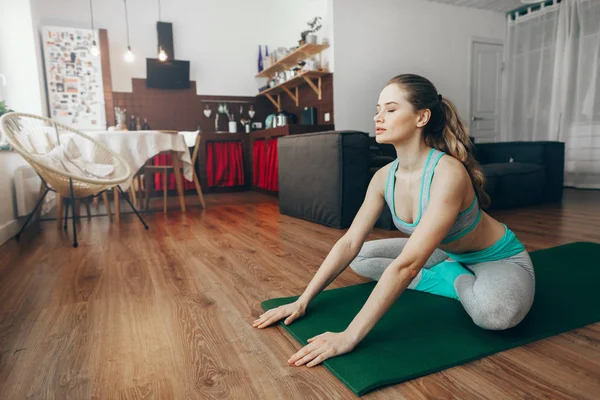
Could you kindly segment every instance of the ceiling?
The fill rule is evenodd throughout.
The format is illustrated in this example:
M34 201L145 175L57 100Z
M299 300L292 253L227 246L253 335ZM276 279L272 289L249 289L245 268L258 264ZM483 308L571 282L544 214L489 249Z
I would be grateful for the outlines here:
M495 11L502 12L508 12L523 6L527 6L520 0L429 0L436 2L450 4L459 6L470 7Z

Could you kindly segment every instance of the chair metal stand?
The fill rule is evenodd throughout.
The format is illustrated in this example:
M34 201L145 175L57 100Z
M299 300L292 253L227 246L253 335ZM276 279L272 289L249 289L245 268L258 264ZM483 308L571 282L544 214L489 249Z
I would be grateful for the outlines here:
M73 192L72 179L70 182L70 198L65 198L65 207L64 230L67 233L68 228L69 205L70 205L72 217L73 235L74 240L73 245L74 249L78 247L77 234L75 206L75 201L76 199ZM16 241L20 241L20 237L27 226L42 203L45 197L49 191L55 191L50 189L44 180L42 178L42 181L46 187L46 189L33 210L28 216L26 221L15 236ZM127 196L124 196L127 201L147 231L149 227ZM118 184L114 190L118 189L122 194L126 195ZM103 192L102 192L92 197L100 196Z
M76 220L75 207L75 199L73 189L72 179L69 179L70 183L71 204L72 216L73 232L74 238L73 247L76 248L78 247L77 238Z
M38 201L33 211L28 216L26 221L19 231L16 235L15 237L18 242L19 240L21 235L24 230L43 201L45 197L50 190L46 184L46 189L43 194Z
M144 226L147 231L149 228L130 200L128 196L127 197L121 188L120 185L117 185L117 186L119 190L124 196L127 201L135 213L138 217L141 222Z

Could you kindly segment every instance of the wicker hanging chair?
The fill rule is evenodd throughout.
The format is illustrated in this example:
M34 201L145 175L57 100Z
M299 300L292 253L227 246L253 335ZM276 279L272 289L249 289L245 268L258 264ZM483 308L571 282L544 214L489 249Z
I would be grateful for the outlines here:
M131 178L132 171L125 159L94 138L82 132L48 118L30 114L12 112L4 115L0 118L0 134L5 137L10 146L26 160L38 174L46 186L46 190L33 211L17 235L17 240L48 192L53 191L68 200L65 221L68 216L68 208L70 203L73 211L74 200L92 196L96 196L111 188L117 188L121 191L120 184ZM100 176L65 158L49 157L52 152L62 151L71 140L80 143L87 141L84 148L91 149L84 157L87 165L103 168L111 173L106 173ZM146 228L147 226L126 195L125 197ZM77 247L75 218L73 218L74 242L74 247Z

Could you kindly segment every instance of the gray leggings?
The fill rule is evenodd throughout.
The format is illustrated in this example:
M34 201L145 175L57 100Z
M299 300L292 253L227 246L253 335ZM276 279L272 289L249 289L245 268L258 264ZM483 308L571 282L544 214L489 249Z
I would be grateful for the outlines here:
M533 266L527 250L510 257L500 260L465 265L465 274L458 275L449 290L455 292L462 305L475 324L485 329L494 330L501 330L513 327L520 323L529 311L533 302L535 290L535 276ZM385 269L393 260L399 256L408 239L404 238L390 238L365 242L358 256L351 262L350 267L359 275L378 281L382 275ZM429 269L447 260L449 256L440 249L436 249L422 268ZM407 288L419 290L418 285L422 277L422 270Z

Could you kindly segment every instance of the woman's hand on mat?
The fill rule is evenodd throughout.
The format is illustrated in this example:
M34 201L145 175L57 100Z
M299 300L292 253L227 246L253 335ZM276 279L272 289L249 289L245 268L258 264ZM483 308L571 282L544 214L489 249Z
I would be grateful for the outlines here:
M317 365L327 359L350 352L355 348L356 343L352 337L345 332L336 333L330 332L326 332L307 340L308 344L290 358L287 363L299 366L308 363L306 367L311 367Z
M264 328L286 317L284 324L288 325L295 320L301 317L305 314L306 306L302 303L297 301L292 303L286 304L270 310L264 313L257 319L253 323L253 327L258 328Z

